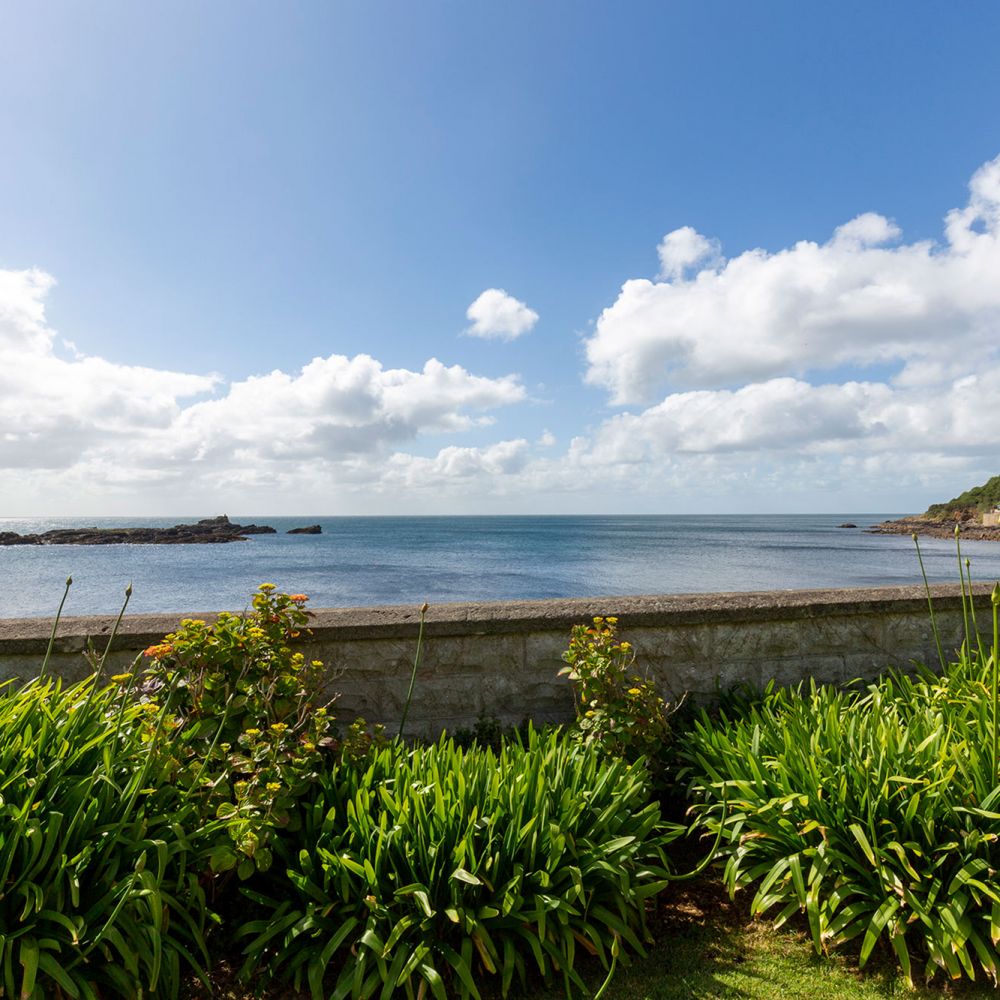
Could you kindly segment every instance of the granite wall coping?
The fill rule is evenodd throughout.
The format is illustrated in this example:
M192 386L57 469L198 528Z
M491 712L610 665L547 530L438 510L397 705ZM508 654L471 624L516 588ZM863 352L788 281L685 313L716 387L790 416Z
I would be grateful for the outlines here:
M445 603L430 605L425 617L426 637L464 636L565 630L596 615L618 616L620 628L666 628L709 623L787 621L829 617L927 612L927 592L920 586L689 594L654 596L612 596L543 600ZM420 615L419 605L313 609L310 626L317 641L412 638L416 636ZM175 629L182 618L214 619L218 612L192 612L125 615L121 623L115 645L119 649L139 649L156 642ZM52 629L51 618L0 619L0 656L45 653ZM88 637L98 641L111 635L116 615L100 616L64 616L59 623L54 652L77 651ZM956 584L930 586L935 611L948 612L961 607L961 595ZM973 587L977 606L988 606L991 586L979 584Z

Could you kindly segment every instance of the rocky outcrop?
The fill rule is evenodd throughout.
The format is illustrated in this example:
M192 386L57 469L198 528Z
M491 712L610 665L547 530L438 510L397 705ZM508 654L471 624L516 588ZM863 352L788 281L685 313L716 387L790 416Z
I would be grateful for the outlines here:
M322 533L322 528L320 524L312 525L290 529L285 533L292 535L317 535Z
M230 521L226 514L218 517L201 520L193 524L180 524L167 528L136 527L132 528L106 528L94 527L50 530L42 533L21 535L13 532L0 532L0 546L23 545L51 545L66 544L89 545L124 544L211 544L245 540L248 535L277 533L273 527L261 525L240 525Z
M931 517L920 515L878 523L866 529L869 534L902 534L941 538L954 538L956 525L962 538L972 540L1000 541L1000 527L982 525L980 513L972 508L954 512L950 518Z
M846 522L838 525L838 528L845 529L854 529L858 527L857 524L850 522Z

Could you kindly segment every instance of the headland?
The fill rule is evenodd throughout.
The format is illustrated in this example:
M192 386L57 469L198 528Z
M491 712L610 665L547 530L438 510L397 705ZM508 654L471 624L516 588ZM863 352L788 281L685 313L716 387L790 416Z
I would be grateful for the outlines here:
M957 529L964 538L975 540L1000 541L1000 476L994 476L981 486L974 487L947 502L932 504L925 513L874 525L865 530L874 534L907 534L943 538L953 538Z

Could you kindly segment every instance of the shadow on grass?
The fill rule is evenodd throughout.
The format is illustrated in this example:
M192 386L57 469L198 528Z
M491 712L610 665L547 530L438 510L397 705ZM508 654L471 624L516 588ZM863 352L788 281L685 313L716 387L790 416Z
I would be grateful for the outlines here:
M881 1000L892 997L928 1000L946 997L997 997L991 984L943 984L939 978L936 988L911 990L899 975L891 955L874 956L864 974L856 969L856 955L817 957L802 927L775 931L767 921L752 921L747 914L749 898L745 893L732 903L723 888L709 875L695 882L683 883L663 894L649 925L655 941L646 957L620 969L602 1000L700 1000L704 998L731 998L735 1000ZM564 995L560 989L550 988L528 993L535 1000L553 1000ZM604 977L596 966L584 976L595 992Z

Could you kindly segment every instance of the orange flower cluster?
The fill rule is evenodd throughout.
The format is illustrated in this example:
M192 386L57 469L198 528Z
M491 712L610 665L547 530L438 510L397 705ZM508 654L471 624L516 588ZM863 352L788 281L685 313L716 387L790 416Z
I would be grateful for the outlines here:
M147 648L142 652L144 656L159 660L173 653L173 646L168 643L161 643Z

